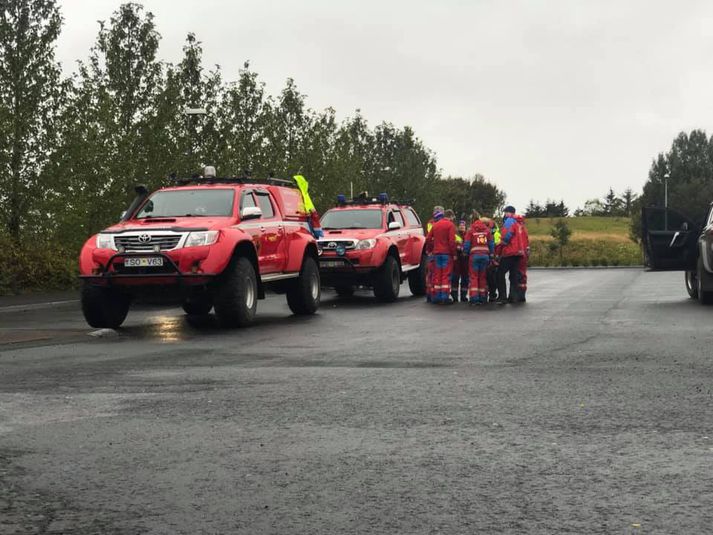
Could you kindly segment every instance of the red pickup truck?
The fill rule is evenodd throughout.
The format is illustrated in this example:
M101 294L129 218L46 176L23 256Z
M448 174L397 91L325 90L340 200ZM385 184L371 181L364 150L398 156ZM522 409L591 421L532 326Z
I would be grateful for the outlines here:
M150 195L144 187L137 188L137 197L119 222L88 239L80 253L81 303L86 321L93 327L116 328L124 322L132 300L149 296L181 304L187 314L208 314L213 308L221 326L245 326L254 320L258 299L264 298L267 289L286 294L289 307L296 314L312 314L318 309L320 298L320 282L318 266L318 247L309 227L299 190L289 181L210 177L181 182L174 186L162 188Z
M425 274L426 264L424 249L425 239L423 227L416 213L408 203L390 202L387 195L382 194L374 198L362 197L349 201L342 196L338 197L337 206L327 211L321 221L324 237L319 240L320 250L319 266L324 286L334 287L340 296L352 295L356 286L367 286L372 288L377 299L386 303L398 299L401 283L407 278L412 295L425 295Z

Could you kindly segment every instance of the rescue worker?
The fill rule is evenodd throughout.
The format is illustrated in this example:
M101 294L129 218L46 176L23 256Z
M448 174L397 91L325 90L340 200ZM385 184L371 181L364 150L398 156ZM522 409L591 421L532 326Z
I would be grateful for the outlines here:
M427 258L426 267L426 301L431 302L433 291L433 266L434 260L433 255L426 251ZM426 226L427 236L430 232L435 222L433 218L430 219ZM439 212L443 213L444 209L442 206L438 205L433 208L433 213Z
M517 268L519 280L518 287L518 302L526 302L527 280L527 270L530 252L529 237L525 222L525 217L521 215L516 215L515 218L519 225L521 246L523 253L519 260Z
M309 185L306 179L301 175L293 176L302 196L304 211L308 218L308 223L311 232L316 239L321 239L324 235L321 225L321 219L309 195Z
M450 304L450 277L452 269L453 259L457 252L455 235L456 229L452 221L446 218L443 211L434 208L433 218L434 222L426 237L425 249L428 254L433 256L432 273L432 291L431 302L435 304Z
M456 236L457 254L453 266L453 272L451 276L451 297L456 303L460 299L461 302L467 302L468 298L469 272L468 255L464 250L464 240L467 233L466 220L460 220L458 226Z
M515 208L511 206L506 206L504 210L504 216L501 240L499 248L499 254L500 258L498 272L498 304L502 305L507 303L519 301L518 290L518 273L517 269L522 255L521 236L519 225L514 217L515 213ZM509 278L510 286L510 292L508 297L508 291L506 277Z
M494 255L488 266L486 275L488 292L489 298L489 302L495 302L497 299L497 287L498 283L497 278L499 263ZM501 240L500 228L494 218L483 217L482 220L488 226L493 238L494 245L497 249Z
M465 237L464 250L469 256L469 288L468 292L469 300L471 305L482 305L487 303L488 299L487 276L487 272L489 264L494 252L494 241L488 224L480 219L480 213L474 212L474 220Z

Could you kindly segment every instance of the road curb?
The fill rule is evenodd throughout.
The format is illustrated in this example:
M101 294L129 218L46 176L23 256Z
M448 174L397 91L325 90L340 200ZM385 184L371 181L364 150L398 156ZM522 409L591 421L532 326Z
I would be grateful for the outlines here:
M79 303L79 299L73 299L71 300L65 300L40 303L31 303L6 306L0 306L0 314L11 312L19 312L51 308L73 303Z
M628 266L529 266L527 270L634 270L632 269L641 270L646 269L643 265L632 265Z

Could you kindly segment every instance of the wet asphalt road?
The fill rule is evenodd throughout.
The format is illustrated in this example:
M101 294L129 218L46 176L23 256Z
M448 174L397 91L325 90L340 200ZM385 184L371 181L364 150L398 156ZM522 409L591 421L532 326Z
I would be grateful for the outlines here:
M133 311L118 335L91 337L71 296L60 296L52 307L7 302L0 310L0 533L184 533L297 534L380 533L710 533L713 528L713 311L687 299L680 273L660 274L631 270L532 271L528 305L476 311L464 306L434 307L408 296L391 305L377 305L366 293L344 301L326 292L319 315L311 318L292 318L279 295L260 302L258 325L245 330L221 331L210 320L191 326L176 308Z

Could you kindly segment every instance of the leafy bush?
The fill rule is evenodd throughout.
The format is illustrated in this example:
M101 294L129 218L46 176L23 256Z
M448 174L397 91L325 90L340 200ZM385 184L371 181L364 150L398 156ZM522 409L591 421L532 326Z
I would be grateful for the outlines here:
M4 235L0 234L0 249L3 253L0 257L0 295L16 294L23 291L71 288L77 284L77 252L64 249L54 244L35 242L17 244Z

